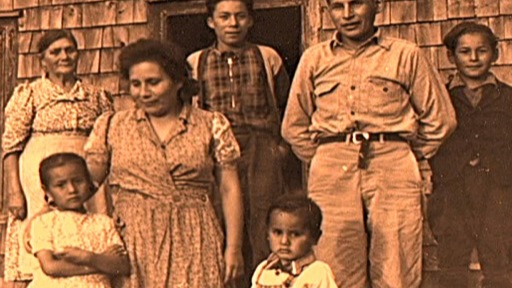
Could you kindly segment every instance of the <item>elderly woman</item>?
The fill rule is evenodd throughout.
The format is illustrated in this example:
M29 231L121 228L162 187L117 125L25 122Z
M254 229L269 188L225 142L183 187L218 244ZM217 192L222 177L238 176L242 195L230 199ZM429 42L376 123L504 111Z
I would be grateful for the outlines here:
M94 180L101 183L108 173L110 188L114 201L114 214L123 228L122 235L127 247L131 264L131 277L125 281L124 286L133 288L144 287L222 287L242 272L243 268L241 252L242 210L240 186L235 163L240 155L239 148L226 118L220 113L204 111L190 105L191 96L197 92L197 85L188 78L185 59L175 46L154 40L140 40L123 48L120 56L121 74L129 81L130 93L139 108L100 116L86 146L86 158ZM226 242L210 201L213 191L218 191L221 195L226 226Z
M5 276L4 280L9 282L30 281L32 271L38 264L35 258L26 252L21 240L28 219L44 207L45 203L38 172L39 163L44 158L56 152L73 152L83 155L83 147L97 117L105 112L114 110L111 99L104 90L82 83L76 76L76 71L78 58L77 41L68 30L52 30L45 33L37 44L44 76L32 82L20 85L16 88L5 110L5 128L2 140L2 146L8 197L9 219L6 242ZM104 210L97 205L106 204L101 198L92 199L98 210Z

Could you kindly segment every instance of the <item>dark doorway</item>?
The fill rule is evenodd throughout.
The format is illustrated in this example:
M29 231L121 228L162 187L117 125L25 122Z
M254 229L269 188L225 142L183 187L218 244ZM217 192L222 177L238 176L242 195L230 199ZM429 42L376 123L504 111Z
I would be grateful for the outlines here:
M302 6L292 6L290 7L283 7L260 9L255 10L253 15L254 19L254 25L250 32L249 38L252 43L267 45L274 48L282 57L286 68L292 80L302 51ZM193 52L211 45L216 40L213 31L206 25L207 13L190 14L168 16L165 21L166 29L166 33L165 38L180 45L184 50L187 55ZM285 166L285 174L287 185L291 191L296 191L302 190L303 177L302 176L302 163L291 153L286 161Z
M290 75L294 74L301 52L301 36L302 32L301 15L301 6L293 6L291 7L286 7L263 9L258 9L254 11L254 24L249 36L250 41L258 44L262 44L273 47L283 58L286 68ZM188 54L200 49L210 46L215 40L215 36L213 32L206 24L207 13L200 14L175 15L167 17L167 33L166 38L180 45L184 50Z

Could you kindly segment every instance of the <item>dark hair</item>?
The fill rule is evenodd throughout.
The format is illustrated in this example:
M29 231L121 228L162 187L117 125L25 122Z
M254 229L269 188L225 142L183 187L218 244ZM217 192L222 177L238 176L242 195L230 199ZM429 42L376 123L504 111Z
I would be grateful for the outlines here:
M48 187L50 181L49 172L50 170L64 165L70 163L75 163L81 166L86 174L86 177L92 187L93 184L92 179L87 167L86 161L80 156L74 153L70 153L66 152L67 153L59 153L53 154L45 158L40 162L39 169L39 175L42 186Z
M249 15L252 15L253 13L253 0L206 0L206 4L208 16L211 17L212 17L218 3L225 1L236 1L244 3L248 11Z
M292 213L297 216L301 217L312 236L317 242L321 235L322 213L320 207L312 200L305 196L289 194L284 194L276 199L271 205L267 213L266 221L267 227L270 223L271 218L273 211L281 211L287 213Z
M38 50L39 53L43 53L51 44L58 40L63 39L68 39L74 44L75 48L78 48L78 44L76 39L70 31L65 29L59 29L57 30L49 30L45 32L39 41L37 46Z
M124 79L129 79L129 72L131 67L142 62L153 62L158 64L173 81L181 82L184 84L178 93L182 101L189 102L193 96L199 92L199 84L189 76L190 68L187 63L185 55L180 47L173 43L152 39L141 39L128 45L123 48L119 57L120 67L120 71Z
M474 33L479 33L485 36L488 40L490 45L491 45L492 49L496 49L498 44L498 39L491 29L487 26L478 23L472 22L462 22L453 27L443 38L443 43L450 51L454 52L458 43L459 38L464 35Z

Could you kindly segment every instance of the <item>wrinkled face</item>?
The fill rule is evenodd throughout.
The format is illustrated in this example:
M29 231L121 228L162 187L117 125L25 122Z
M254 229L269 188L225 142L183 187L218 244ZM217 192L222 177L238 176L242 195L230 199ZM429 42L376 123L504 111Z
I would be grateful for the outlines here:
M449 61L455 64L461 76L472 79L478 79L486 76L493 62L497 60L498 55L498 51L491 46L487 37L481 33L471 33L460 36L459 38L454 52L449 51L448 54Z
M178 93L184 83L177 83L170 78L170 77L158 63L145 61L134 65L129 70L130 93L135 100L138 106L144 110L148 115L158 117L166 116L167 115L182 105Z
M66 38L61 38L52 43L41 55L41 63L42 67L46 72L52 76L65 76L74 74L76 70L77 66L78 56L78 52L77 48L72 41Z
M268 230L268 238L271 251L277 254L282 261L288 262L293 261L305 255L312 250L312 246L316 244L309 230L307 229L303 218L293 213L284 212L279 210L275 210L271 214Z
M374 24L375 18L380 9L381 0L330 0L329 11L331 17L338 31L341 35L343 41L356 46L363 43L365 41L373 34L375 29Z
M207 23L210 28L214 30L217 38L219 49L227 48L227 49L241 46L245 43L248 31L253 26L253 21L248 11L246 6L243 2L234 0L228 0L217 3L213 15L207 19Z
M84 209L84 204L92 195L91 187L92 186L87 175L87 168L79 163L73 162L69 162L57 167L52 168L47 172L48 186L43 188L49 197L54 203L59 210L69 210L80 211Z

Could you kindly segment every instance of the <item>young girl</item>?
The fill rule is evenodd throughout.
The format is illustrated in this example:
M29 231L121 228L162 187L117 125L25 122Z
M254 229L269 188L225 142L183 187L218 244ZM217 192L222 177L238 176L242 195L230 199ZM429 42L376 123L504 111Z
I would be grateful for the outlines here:
M84 159L73 153L58 153L47 157L41 162L39 172L43 190L50 206L54 208L49 212L36 216L32 221L30 235L34 236L30 241L32 252L40 262L40 269L35 271L33 280L28 287L111 287L109 275L122 275L129 274L129 262L122 241L117 233L112 219L105 215L101 214L88 213L83 205L93 194L95 190Z
M259 264L252 278L252 288L288 287L303 288L305 287L326 288L337 288L331 268L325 263L316 259L312 249L317 243L322 233L321 228L322 216L320 208L310 199L305 197L286 194L278 198L275 203L271 205L267 214L267 237L272 254L266 260Z
M434 178L434 191L430 207L430 220L439 244L438 251L441 271L439 287L467 287L471 251L476 248L484 277L483 287L512 287L508 274L509 260L507 256L509 236L511 230L510 221L512 206L512 132L512 88L499 80L490 71L491 66L498 58L498 39L487 26L471 22L463 22L452 28L442 40L448 50L448 58L457 67L457 72L447 86L457 116L458 126L454 133L441 147L438 153L431 161Z

